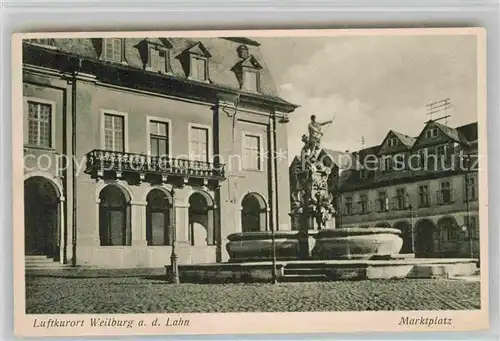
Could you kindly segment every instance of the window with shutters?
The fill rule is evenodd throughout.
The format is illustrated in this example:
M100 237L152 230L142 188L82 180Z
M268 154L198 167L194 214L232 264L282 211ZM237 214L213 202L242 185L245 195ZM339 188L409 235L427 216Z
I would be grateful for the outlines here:
M440 184L440 188L437 193L437 203L441 205L451 204L454 200L453 195L453 189L452 189L450 181L442 181Z
M190 152L189 159L194 160L208 162L209 160L210 149L209 142L209 128L207 127L197 126L191 125L189 135L189 148Z
M149 50L148 68L152 71L162 73L167 73L169 70L169 54L168 50L160 48L156 46L151 46Z
M104 149L111 151L124 152L126 151L125 144L125 116L117 114L106 112L104 114Z
M105 60L117 62L125 62L124 53L124 38L104 38L103 49L103 57Z
M419 187L418 194L419 202L418 200L419 207L428 207L430 203L429 202L429 189L428 185L422 185L420 186Z
M208 72L208 59L197 55L192 55L190 61L191 65L190 66L190 78L192 78L197 80L204 81L208 80L207 74Z
M406 208L406 192L405 188L398 188L396 191L395 205L395 209L400 210L405 210Z
M384 212L389 210L389 200L387 196L387 192L383 191L379 191L377 195L377 211L380 212Z
M52 139L53 131L53 104L45 103L28 99L27 104L28 108L27 127L27 139L26 143L31 146L46 148L53 148L53 143Z
M359 207L359 212L360 214L364 214L369 212L368 197L366 194L361 194L359 198L360 198L358 203Z

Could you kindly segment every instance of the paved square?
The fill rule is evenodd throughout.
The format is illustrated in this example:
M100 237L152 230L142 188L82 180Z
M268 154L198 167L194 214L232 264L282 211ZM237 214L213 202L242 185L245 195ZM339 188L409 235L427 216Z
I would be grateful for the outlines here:
M404 280L324 282L265 284L185 284L175 285L169 284L160 277L146 274L139 276L101 276L95 272L93 277L81 276L26 276L26 309L28 314L99 313L159 313L224 312L282 312L313 311L411 310L467 310L480 308L480 282L460 280Z

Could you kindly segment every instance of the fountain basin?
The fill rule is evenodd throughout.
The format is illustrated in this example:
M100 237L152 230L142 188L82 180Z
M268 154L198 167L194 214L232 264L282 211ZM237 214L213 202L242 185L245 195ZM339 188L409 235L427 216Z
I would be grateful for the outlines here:
M226 249L230 257L230 262L259 261L271 260L273 255L272 238L272 231L257 231L255 232L233 233L228 236L229 241L226 245ZM299 252L299 246L298 231L277 231L274 233L276 258L278 260L286 260L297 259Z
M316 242L311 254L313 259L320 259L324 260L337 259L369 259L375 257L381 257L395 255L399 253L404 242L400 237L401 232L399 229L370 227L368 228L351 228L325 229L318 231L315 237Z

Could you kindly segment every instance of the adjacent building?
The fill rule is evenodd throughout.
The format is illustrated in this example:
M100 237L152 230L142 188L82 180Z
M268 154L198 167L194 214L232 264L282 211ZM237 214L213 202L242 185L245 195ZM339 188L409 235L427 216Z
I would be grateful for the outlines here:
M418 257L479 257L478 179L478 143L477 122L453 128L436 119L426 123L422 131L416 138L390 130L380 145L367 148L351 153L357 162L356 166L344 171L339 184L339 193L337 225L344 227L363 226L379 226L396 228L402 230L403 246L401 253L413 253Z
M286 124L288 116L297 106L280 98L259 50L259 42L246 38L110 38L80 39L31 39L23 43L23 113L17 113L24 123L25 203L25 255L30 256L45 256L60 263L116 268L155 267L168 265L174 241L180 264L223 261L227 259L225 245L227 235L236 232L288 228L289 200L288 160L284 157L276 159L268 156L286 149L287 141Z

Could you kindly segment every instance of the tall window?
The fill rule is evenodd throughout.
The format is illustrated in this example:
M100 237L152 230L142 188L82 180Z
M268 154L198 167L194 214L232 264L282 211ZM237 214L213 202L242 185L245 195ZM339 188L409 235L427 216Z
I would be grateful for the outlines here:
M118 62L122 62L123 60L123 39L121 38L105 38L104 41L105 41L104 45L104 57L105 59L114 61Z
M429 189L428 185L422 185L420 186L419 187L419 207L428 207L429 205Z
M243 141L243 168L250 170L261 170L262 165L261 158L261 144L260 137L255 135L245 134Z
M160 49L154 48L150 48L149 65L149 66L153 71L157 71L161 73L165 73L167 69L167 64L168 60L167 51Z
M131 245L130 212L129 206L126 198L122 190L116 186L108 185L101 191L100 196L99 213L100 217L99 226L100 238L101 246Z
M379 191L378 194L377 204L378 212L383 212L388 211L389 207L389 201L387 195L388 194L384 191Z
M190 136L190 159L195 160L209 162L209 150L208 152L209 144L209 132L207 128L197 127L191 127Z
M467 188L468 194L467 192L468 198L467 196L468 200L476 200L477 198L477 187L476 178L473 176L469 176L471 177L467 177Z
M115 115L106 113L104 116L104 138L105 142L104 147L106 150L122 152L124 151L124 140L125 136L124 117L119 115Z
M168 127L168 123L164 122L150 120L149 123L150 137L149 135L150 141L150 152L152 156L167 156L169 153L169 138L168 134L169 130Z
M368 198L366 194L361 194L360 197L358 204L359 204L359 210L361 214L369 212L368 211Z
M398 188L396 191L396 201L395 199L396 209L398 210L402 210L406 209L406 192L404 188Z
M453 192L451 187L451 183L448 181L444 181L440 183L440 188L437 194L438 194L438 203L441 204L449 204L453 202Z
M50 148L52 143L52 133L51 129L52 111L52 106L49 104L33 102L34 101L28 101L28 144L43 147Z
M171 245L170 213L171 209L171 205L164 192L154 188L147 196L147 201L146 234L148 245L154 246L161 245Z
M258 78L259 76L258 71L254 70L243 69L243 88L246 90L255 92L258 91L258 83L259 79Z
M351 215L353 213L352 206L352 197L348 196L350 197L345 197L345 214L347 215Z
M207 60L204 58L196 56L192 56L191 61L190 76L195 79L203 81L207 80Z

